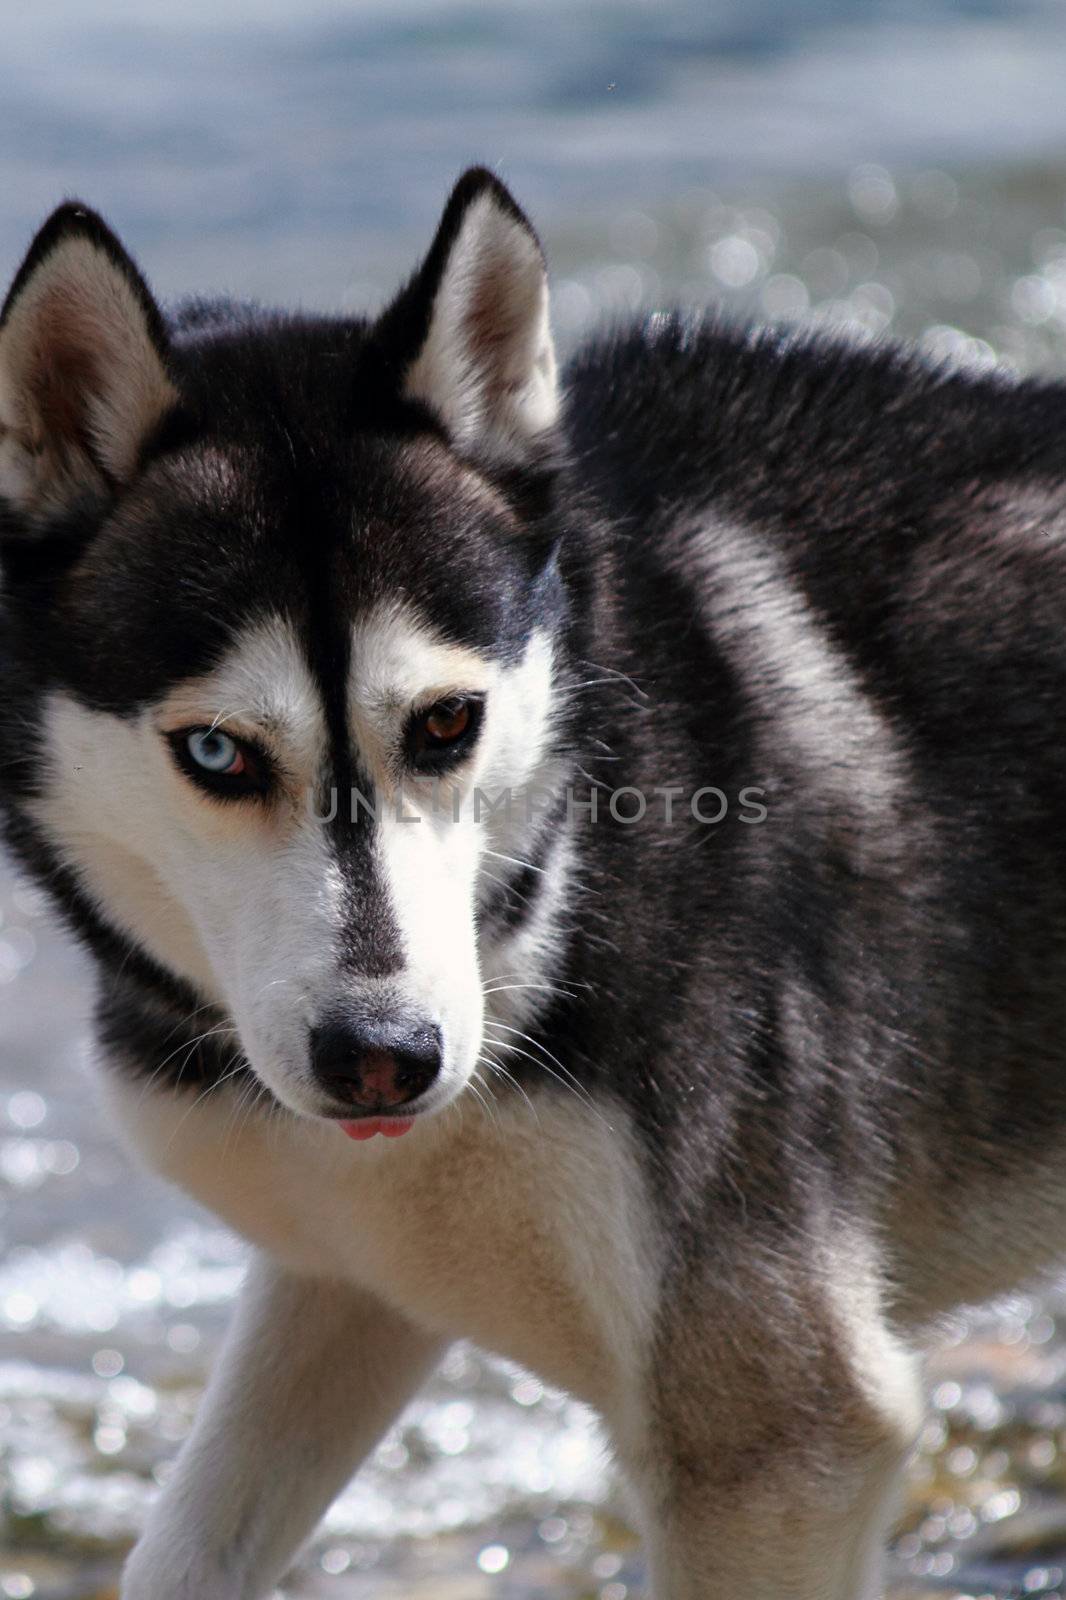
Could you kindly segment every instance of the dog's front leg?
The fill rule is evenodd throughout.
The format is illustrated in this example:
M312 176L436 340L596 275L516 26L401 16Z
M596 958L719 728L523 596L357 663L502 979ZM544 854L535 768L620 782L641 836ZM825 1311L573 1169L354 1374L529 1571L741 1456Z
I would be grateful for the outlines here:
M297 1278L262 1260L253 1268L216 1370L204 1396L194 1430L125 1570L121 1600L260 1600L279 1579L312 1526L394 1418L440 1354L440 1342L359 1290L337 1283Z
M793 1466L794 1483L780 1482L781 1463L767 1470L765 1482L723 1481L713 1469L705 1476L684 1467L666 1497L650 1508L651 1593L655 1600L880 1600L883 1595L883 1543L897 1493L904 1452L885 1444L850 1459L824 1475L798 1459Z
M752 1281L747 1323L739 1299L726 1312L703 1297L685 1296L663 1310L663 1332L652 1367L642 1449L630 1463L642 1503L650 1557L654 1600L881 1600L884 1544L903 1467L920 1425L922 1407L918 1363L882 1320L856 1273L853 1285L800 1284L784 1296L764 1279Z

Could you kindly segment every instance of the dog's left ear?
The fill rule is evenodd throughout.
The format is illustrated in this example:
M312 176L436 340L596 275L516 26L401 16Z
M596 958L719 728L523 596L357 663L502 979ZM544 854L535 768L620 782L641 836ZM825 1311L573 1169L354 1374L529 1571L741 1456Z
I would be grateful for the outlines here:
M115 236L95 213L75 202L59 207L40 229L0 311L0 499L30 527L84 500L105 500L134 475L144 440L179 398L166 371L167 340L163 319L140 273Z
M386 351L401 370L403 395L424 404L440 419L456 449L498 461L521 460L557 419L559 407L556 364L549 323L548 286L543 252L534 230L504 185L487 169L475 168L465 173L452 192L432 246L421 268L379 322L378 331Z

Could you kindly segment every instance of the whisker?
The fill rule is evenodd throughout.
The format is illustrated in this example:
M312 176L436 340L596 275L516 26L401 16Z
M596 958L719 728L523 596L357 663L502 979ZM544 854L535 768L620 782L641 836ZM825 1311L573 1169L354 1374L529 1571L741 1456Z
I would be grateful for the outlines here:
M142 1087L139 1103L143 1103L145 1097L171 1060L184 1049L186 1053L176 1074L176 1083L180 1085L182 1076L189 1061L196 1050L206 1039L224 1033L236 1034L236 1029L226 1024L220 1024L205 1031L190 1041L183 1041L173 1050L152 1070Z
M582 989L592 992L594 987L587 982L568 980L561 984L550 984L537 980L524 980L521 973L502 972L492 974L483 980L482 987L484 993L494 992L489 986L510 984L514 988L533 987L547 987L558 993L565 994L573 994Z
M206 1085L189 1108L189 1113L205 1099L222 1088L225 1084L243 1072L246 1067L242 1057L238 1051L226 1064L226 1069L221 1077Z
M478 1057L479 1062L484 1064L489 1070L499 1075L519 1093L530 1109L540 1128L540 1118L536 1106L525 1089L514 1075L496 1059L484 1051Z
M233 709L220 711L210 724L209 731L213 732L224 722L233 717L243 717L252 718L254 714L250 708L238 709Z
M627 685L644 700L648 700L651 696L637 684L635 680L618 669L598 664L581 658L577 658L580 664L604 675L602 682L612 679Z
M486 996L518 990L538 990L569 998L573 997L573 991L552 984L531 982L521 982L517 983L505 983L483 988L483 994Z
M491 1101L491 1095L487 1085L483 1081L480 1083L472 1076L467 1085L475 1097L499 1130L500 1126L499 1118ZM487 1094L481 1093L483 1088ZM489 1098L485 1099L488 1093Z
M200 1103L223 1084L244 1069L243 1057L239 1061L235 1055L231 1060L238 1062L231 1071L226 1071L221 1079L208 1084L189 1105L168 1139L166 1148L168 1151L191 1114ZM227 1068L231 1063L227 1062Z
M548 1059L544 1060L508 1041L496 1041L497 1047L521 1055L552 1077L571 1093L610 1129L611 1125L580 1080L537 1040L517 1029L491 1019L486 1019L485 1026L494 1026L524 1039ZM547 1063L554 1062L554 1067Z
M514 865L524 870L529 870L542 874L546 872L546 868L511 856L495 850L485 849L483 853L494 858L502 860Z

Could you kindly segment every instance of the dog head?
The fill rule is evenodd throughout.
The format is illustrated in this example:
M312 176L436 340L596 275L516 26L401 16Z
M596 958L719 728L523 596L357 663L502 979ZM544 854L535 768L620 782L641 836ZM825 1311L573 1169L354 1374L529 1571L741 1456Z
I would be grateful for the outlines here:
M481 1049L483 999L477 919L495 884L507 887L538 829L536 803L560 778L555 688L561 668L564 599L555 559L558 396L542 252L528 221L493 175L475 169L457 184L424 265L376 321L277 316L229 306L193 306L169 328L130 257L100 219L76 203L64 206L43 226L11 288L0 321L0 534L11 697L3 720L8 799L102 925L223 1011L255 1076L290 1110L373 1126L446 1105L473 1075Z

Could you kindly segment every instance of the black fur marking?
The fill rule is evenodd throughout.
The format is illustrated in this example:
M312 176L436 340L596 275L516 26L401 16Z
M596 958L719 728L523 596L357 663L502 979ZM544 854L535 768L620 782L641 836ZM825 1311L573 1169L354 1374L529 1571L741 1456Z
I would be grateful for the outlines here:
M115 1062L131 1075L155 1089L164 1087L201 1096L224 1085L233 1093L240 1093L243 1106L277 1107L272 1095L258 1080L240 1050L234 1029L222 1011L202 1004L183 1010L162 1004L159 992L129 981L127 973L105 972L97 997L95 1016L97 1037Z

